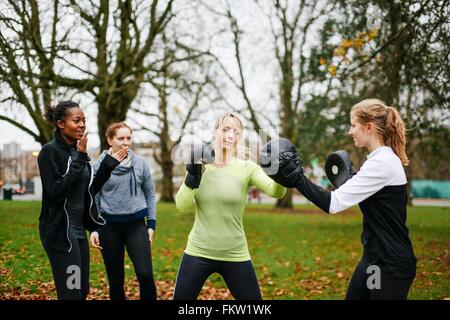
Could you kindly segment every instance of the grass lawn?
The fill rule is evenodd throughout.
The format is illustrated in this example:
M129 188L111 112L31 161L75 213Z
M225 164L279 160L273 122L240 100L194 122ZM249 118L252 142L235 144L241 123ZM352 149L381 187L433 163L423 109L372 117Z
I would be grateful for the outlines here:
M264 299L343 299L351 275L362 254L362 246L359 239L362 228L362 216L357 208L332 216L321 213L311 206L299 206L290 211L274 210L272 205L255 205L248 206L244 220L248 243ZM41 202L0 201L0 299L56 299L49 262L40 242L38 232L38 219ZM418 262L417 274L408 299L441 299L450 298L450 208L430 207L409 207L408 225ZM158 223L153 246L153 264L159 299L170 299L179 264L194 218L193 214L180 214L173 204L158 204ZM108 299L108 287L105 270L99 250L91 249L91 288L89 299ZM215 273L207 282L199 299L232 299L221 277ZM139 292L132 265L127 256L126 261L126 291L128 299L139 299Z

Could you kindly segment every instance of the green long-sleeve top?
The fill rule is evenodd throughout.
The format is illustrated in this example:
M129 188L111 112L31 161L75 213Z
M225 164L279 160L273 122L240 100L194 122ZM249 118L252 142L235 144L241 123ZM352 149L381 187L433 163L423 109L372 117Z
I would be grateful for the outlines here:
M227 166L220 168L210 165L206 165L199 188L194 190L183 184L176 195L176 206L182 212L191 211L195 206L195 222L189 235L185 253L194 256L224 261L246 261L251 259L248 248L243 225L243 215L247 198L248 188L253 185L271 197L282 198L286 192L286 188L280 185L267 176L259 166L252 162L234 158Z

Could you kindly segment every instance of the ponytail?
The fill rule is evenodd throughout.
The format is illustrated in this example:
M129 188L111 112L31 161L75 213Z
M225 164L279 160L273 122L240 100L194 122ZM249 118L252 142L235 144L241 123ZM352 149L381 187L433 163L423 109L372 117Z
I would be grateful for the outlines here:
M53 120L54 108L50 106L45 110L43 117L44 115L44 118L48 123L53 124Z
M399 158L404 166L408 166L410 162L406 154L405 148L406 146L406 132L404 123L397 109L391 106L386 106L383 101L376 99L366 99L353 106L353 107L351 112L358 118L358 122L365 124L372 123L380 136L384 144L390 147Z
M47 108L44 114L44 119L48 122L54 125L54 126L58 131L58 122L59 120L63 120L67 114L67 109L76 107L80 108L78 104L72 101L63 101L59 103L54 107L51 107L51 106Z
M399 113L395 108L391 107L387 107L386 110L387 115L386 118L386 125L384 134L384 138L386 145L390 146L401 161L404 166L408 166L410 162L406 154L405 148L406 144L406 132L404 124Z

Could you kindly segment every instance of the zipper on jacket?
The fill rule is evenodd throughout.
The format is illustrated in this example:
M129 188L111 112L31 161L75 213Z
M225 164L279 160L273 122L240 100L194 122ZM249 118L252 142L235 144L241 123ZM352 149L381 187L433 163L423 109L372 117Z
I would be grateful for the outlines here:
M67 166L66 171L62 176L63 178L66 174L67 176L68 170L69 172L70 165L72 161L72 157L70 155L67 162Z
M68 213L66 209L67 198L66 197L64 204L64 210L66 214L67 220L67 228L66 232L67 238L69 242L70 246L68 252L69 253L70 253L72 248L72 244L69 237L69 217Z
M69 254L72 248L72 244L69 237L69 217L68 213L66 209L67 198L66 197L63 208L66 214L67 220L67 227L66 234L68 241L70 245L68 252ZM72 161L72 157L70 156L69 156L67 164L67 168L65 173L64 173L62 177L64 177L68 173L70 166L70 165Z
M67 237L67 241L69 241L70 247L69 246L69 251L66 252L68 252L72 251L72 241L70 241L69 236L69 214L66 209L67 197L65 201L64 199L64 211L66 212L67 222L67 229L66 233ZM66 171L62 176L64 177L69 171L70 165L72 162L72 158L70 155L68 160L67 158L67 167Z
M88 193L90 197L90 201L89 212L91 219L96 223L100 225L105 225L106 223L106 222L101 215L100 211L98 211L99 217L99 218L103 220L103 221L100 222L96 221L92 215L91 211L93 202L93 198L90 191L90 188L92 184L93 180L93 172L92 168L88 162L88 164L90 172L90 180L88 188Z

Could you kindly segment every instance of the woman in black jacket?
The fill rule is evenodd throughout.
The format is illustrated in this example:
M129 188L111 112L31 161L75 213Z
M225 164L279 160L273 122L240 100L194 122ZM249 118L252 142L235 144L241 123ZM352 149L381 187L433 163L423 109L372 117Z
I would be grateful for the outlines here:
M111 156L106 156L102 162L94 178L86 150L87 146L87 134L84 114L77 103L70 101L65 101L48 110L45 115L46 120L52 123L56 128L54 137L52 141L43 146L38 158L39 167L43 189L41 213L39 219L39 226L40 238L50 260L58 298L62 300L71 299L85 299L89 291L89 247L85 229L92 232L105 223L104 219L99 215L94 202L94 197L109 178L114 168L126 157L128 151L126 147Z
M406 140L404 123L398 110L377 99L365 99L352 107L350 115L350 128L348 134L353 138L355 146L369 150L367 159L356 174L352 176L350 159L335 162L340 166L345 182L330 192L312 182L304 175L301 160L294 145L286 139L273 140L262 148L260 160L265 171L277 182L287 187L296 187L307 199L327 213L334 214L359 204L363 217L363 229L361 240L364 249L362 257L351 278L346 295L346 300L405 300L415 277L417 262L406 223L407 217L407 180L404 167L410 164L405 151ZM342 163L347 162L345 170ZM276 173L274 168L279 169Z

